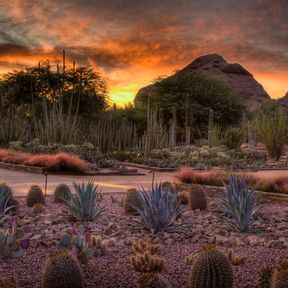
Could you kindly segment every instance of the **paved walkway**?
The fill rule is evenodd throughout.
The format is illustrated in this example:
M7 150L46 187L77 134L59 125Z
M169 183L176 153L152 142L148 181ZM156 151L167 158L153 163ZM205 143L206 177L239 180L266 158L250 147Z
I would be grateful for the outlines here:
M151 187L152 179L152 174L145 170L137 170L146 175L144 176L118 176L82 176L60 175L48 175L47 194L52 194L56 186L61 183L67 184L72 187L72 181L79 182L87 181L90 179L92 180L101 187L103 193L112 192L124 192L130 188L135 188L143 186L146 189ZM41 186L44 192L45 182L45 176L41 174L36 174L24 172L0 169L0 183L6 182L13 190L15 196L22 196L26 194L30 186L35 184ZM173 181L175 176L175 172L164 172L166 173L155 172L155 182L166 181Z

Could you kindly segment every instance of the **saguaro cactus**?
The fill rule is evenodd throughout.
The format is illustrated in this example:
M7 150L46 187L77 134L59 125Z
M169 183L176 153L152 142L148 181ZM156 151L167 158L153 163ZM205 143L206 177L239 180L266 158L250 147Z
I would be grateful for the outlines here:
M209 112L209 116L208 133L208 144L209 148L212 148L214 144L214 114L212 109L210 109Z

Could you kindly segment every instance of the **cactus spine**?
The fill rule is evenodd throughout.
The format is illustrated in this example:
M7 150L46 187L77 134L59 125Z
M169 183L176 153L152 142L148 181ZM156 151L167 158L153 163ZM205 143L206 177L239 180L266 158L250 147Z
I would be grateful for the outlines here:
M56 188L54 192L54 202L57 203L62 203L68 201L70 201L72 194L70 188L65 184L59 184Z
M77 259L64 250L59 250L50 254L46 265L42 281L42 288L83 288L84 284L83 275Z
M36 204L39 203L43 205L45 205L45 200L44 195L41 188L37 185L33 185L29 190L27 195L26 202L26 203L28 207L32 207Z
M198 255L195 261L192 266L191 277L191 288L207 288L205 287L214 288L233 288L233 273L231 265L229 261L225 255L219 251L217 251L214 245L208 245L203 247L203 251Z
M203 188L199 186L195 186L193 184L189 192L189 205L190 209L194 210L198 209L203 210L207 209L207 198L205 192Z

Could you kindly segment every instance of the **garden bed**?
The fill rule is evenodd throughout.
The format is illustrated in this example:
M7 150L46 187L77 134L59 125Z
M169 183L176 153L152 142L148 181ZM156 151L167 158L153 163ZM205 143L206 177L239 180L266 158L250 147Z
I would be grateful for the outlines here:
M184 233L159 233L154 235L144 230L140 230L130 222L138 216L127 216L120 205L122 194L104 194L103 201L107 210L104 216L96 221L87 223L86 229L96 234L101 235L108 246L107 253L103 256L91 259L87 265L82 267L84 272L85 280L85 287L99 287L104 288L123 287L134 287L139 275L133 268L130 259L133 251L130 244L136 239L150 239L161 244L160 254L165 260L163 275L171 282L173 287L189 287L190 272L191 268L185 262L185 257L196 251L205 243L215 243L222 252L227 253L230 248L235 254L247 257L243 264L233 267L235 288L247 288L258 287L257 280L259 272L263 266L270 265L274 266L277 262L287 259L288 255L287 249L288 245L288 207L283 204L268 204L257 218L252 227L252 231L244 233L239 233L233 230L224 216L219 213L219 207L216 198L209 198L209 209L205 211L198 211L186 210L180 218L192 221L192 229ZM20 205L20 211L16 220L21 227L28 224L32 227L31 240L31 246L26 256L20 259L6 259L0 261L0 271L1 277L15 277L19 281L22 288L40 287L42 272L49 252L55 250L60 237L73 226L67 219L67 211L64 205L54 203L52 197L47 197L45 211L39 214L33 214L32 209L25 207L25 198L18 198Z

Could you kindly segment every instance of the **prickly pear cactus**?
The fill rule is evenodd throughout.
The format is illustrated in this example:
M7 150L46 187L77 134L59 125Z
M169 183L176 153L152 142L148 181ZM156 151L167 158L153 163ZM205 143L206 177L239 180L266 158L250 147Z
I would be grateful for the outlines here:
M42 288L80 288L84 287L84 281L82 271L76 258L65 250L59 250L50 254L45 268L43 277L42 282Z
M284 288L288 287L288 261L284 261L284 262L279 263L275 270L273 274L271 288Z
M207 209L207 198L204 189L199 186L192 186L189 192L189 205L190 209L194 210L198 209L203 210Z
M137 213L133 207L134 206L138 208L142 208L142 204L141 202L139 193L137 189L133 188L134 189L128 189L126 193L126 195L124 199L124 204L123 202L124 209L127 214L137 214Z
M66 201L70 201L72 194L70 188L65 184L59 184L56 188L54 192L54 202L57 203L65 203Z
M41 188L39 186L35 185L33 185L29 190L27 195L26 202L26 203L28 207L32 207L36 204L39 203L43 205L45 205L45 200L44 195Z
M191 277L191 288L233 288L233 274L232 267L228 259L224 254L217 250L214 245L207 245L203 247L203 251L198 255L195 261L192 266Z

